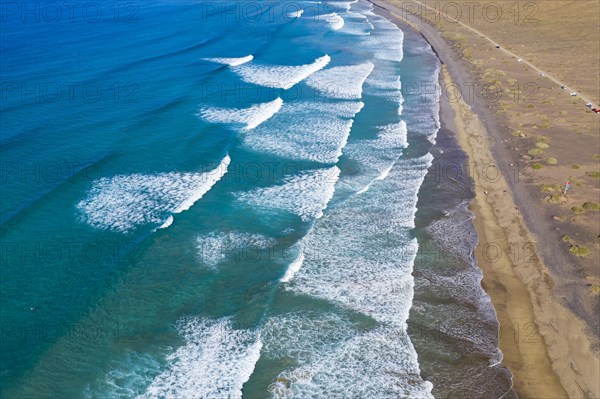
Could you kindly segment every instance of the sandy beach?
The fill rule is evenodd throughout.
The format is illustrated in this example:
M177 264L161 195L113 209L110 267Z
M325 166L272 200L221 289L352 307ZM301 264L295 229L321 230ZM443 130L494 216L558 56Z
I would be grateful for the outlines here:
M476 252L477 261L484 274L482 285L492 299L500 325L500 348L504 355L503 363L512 371L515 392L522 398L600 398L597 297L590 289L598 279L597 248L593 246L597 213L593 213L580 223L546 198L539 190L553 178L570 179L575 170L594 168L596 164L593 154L574 155L565 164L579 160L579 168L532 168L531 152L516 140L532 136L542 130L512 134L524 124L517 123L524 118L531 120L541 115L526 115L518 108L533 109L530 104L492 104L479 96L464 96L465 82L482 82L483 74L495 71L502 65L504 74L511 79L507 60L494 57L474 66L469 60L479 54L464 44L467 39L454 40L452 29L465 31L469 27L426 23L423 18L400 9L400 3L373 1L377 6L384 8L392 19L419 31L432 45L443 64L440 80L443 91L440 105L442 124L453 133L470 160L467 172L473 180L476 196L470 205L479 242ZM584 109L581 99L557 98L536 104L538 113L549 112L539 108L561 106L563 119L579 125L580 133L577 138L584 148L598 149L597 117ZM542 96L561 91L554 81L539 75L539 69L520 67L515 81L539 81L539 92ZM577 236L592 248L592 254L585 259L572 256L569 250L575 244L565 247L566 237ZM538 139L536 148L549 149L545 143L565 140L560 121L553 128L546 127L542 139ZM579 202L592 200L598 196L597 182L581 179L576 195ZM549 55L538 54L536 60L543 63ZM472 32L473 40L489 40ZM562 159L571 156L560 152ZM481 52L490 52L482 46Z

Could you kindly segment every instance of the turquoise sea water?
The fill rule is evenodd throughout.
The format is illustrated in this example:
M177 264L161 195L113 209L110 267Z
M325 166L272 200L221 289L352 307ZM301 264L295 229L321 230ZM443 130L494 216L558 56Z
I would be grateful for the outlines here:
M68 10L64 4L42 2L28 10L4 7L2 18L2 179L1 392L9 397L168 397L181 398L246 397L352 397L357 398L432 397L433 384L421 375L418 355L406 330L414 292L413 267L419 244L414 230L418 190L434 158L429 152L439 128L437 94L438 60L421 37L406 35L388 20L374 13L371 4L361 0L353 2L301 2L290 3L173 1L103 4Z

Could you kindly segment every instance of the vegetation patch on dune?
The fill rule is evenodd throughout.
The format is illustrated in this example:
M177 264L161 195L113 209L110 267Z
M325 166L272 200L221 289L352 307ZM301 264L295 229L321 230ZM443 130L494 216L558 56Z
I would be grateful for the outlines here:
M546 159L546 163L550 165L556 165L558 162L559 161L555 158L551 158L553 157Z
M528 151L528 154L534 156L539 156L543 154L544 153L542 149L536 148L535 148Z
M582 208L588 211L596 211L600 210L600 204L597 202L587 202L582 205Z
M546 136L541 135L537 137L537 142L544 143L549 143L550 139Z
M576 214L581 214L585 213L585 209L581 207L573 207L572 206L571 211Z
M546 192L550 192L561 191L562 189L562 187L558 184L541 184L540 189L541 187L541 191Z
M559 204L562 202L566 201L562 195L553 195L548 198L548 200L549 202L555 204Z
M584 257L588 255L589 255L590 251L587 247L578 245L572 245L569 247L569 251L574 255L580 257Z
M600 178L600 171L589 171L591 172L586 172L586 175L593 178Z

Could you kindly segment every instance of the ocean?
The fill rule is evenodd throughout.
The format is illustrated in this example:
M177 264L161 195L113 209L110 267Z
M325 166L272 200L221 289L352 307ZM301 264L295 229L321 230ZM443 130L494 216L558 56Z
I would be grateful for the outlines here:
M60 3L48 1L2 4L1 195L1 318L2 324L0 389L4 398L366 398L499 397L511 389L511 377L497 347L497 321L472 254L477 242L466 206L472 195L469 180L459 184L431 171L464 163L464 156L439 122L439 61L426 41L415 32L400 29L366 1L280 2L168 0L134 3Z

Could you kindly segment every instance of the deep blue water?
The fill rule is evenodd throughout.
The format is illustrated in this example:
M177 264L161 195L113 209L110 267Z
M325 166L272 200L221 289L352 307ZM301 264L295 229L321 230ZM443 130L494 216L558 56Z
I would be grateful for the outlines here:
M2 126L0 140L2 147L1 391L11 397L242 397L355 397L430 397L432 384L420 376L418 356L405 329L413 297L413 265L419 243L413 232L418 190L434 157L428 151L439 129L436 86L439 62L420 36L407 41L396 26L373 12L369 2L299 2L298 3L167 1L136 3L84 3L72 9L61 3L39 2L25 13L22 3L2 3ZM400 88L410 81L411 94Z

